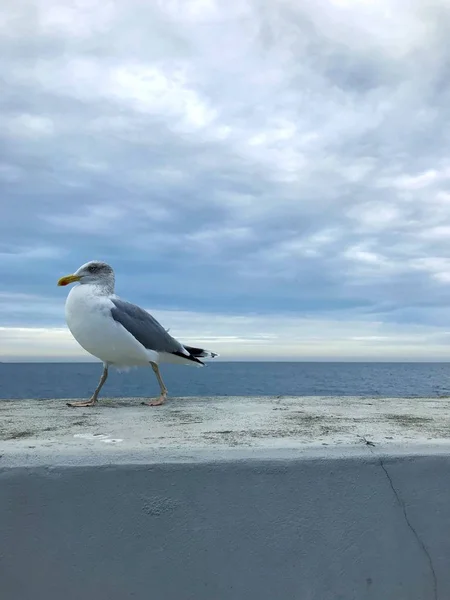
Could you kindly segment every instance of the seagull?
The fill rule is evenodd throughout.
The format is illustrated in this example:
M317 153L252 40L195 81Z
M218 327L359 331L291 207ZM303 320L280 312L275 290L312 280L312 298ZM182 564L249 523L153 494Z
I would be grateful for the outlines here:
M91 261L82 265L75 273L59 278L57 285L64 286L78 282L69 292L65 305L65 314L68 327L76 341L88 352L103 362L103 371L97 387L89 400L67 403L73 407L90 407L96 404L99 393L107 378L109 366L121 368L151 365L160 386L160 397L156 400L142 403L151 406L160 406L166 401L168 392L160 373L159 363L171 363L186 364L200 367L205 365L201 358L215 358L218 354L204 349L188 346L178 341L152 316L145 310L118 297L115 293L115 274L111 266L102 261Z

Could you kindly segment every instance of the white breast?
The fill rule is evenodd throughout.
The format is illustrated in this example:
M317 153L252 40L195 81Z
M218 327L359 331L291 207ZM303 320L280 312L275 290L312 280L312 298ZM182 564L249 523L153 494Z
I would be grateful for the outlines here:
M148 365L150 361L158 362L158 354L146 349L121 325L111 317L112 302L107 296L95 294L96 286L88 285L78 285L71 290L67 298L65 307L66 321L70 331L79 344L88 352L104 362L119 366L129 366Z

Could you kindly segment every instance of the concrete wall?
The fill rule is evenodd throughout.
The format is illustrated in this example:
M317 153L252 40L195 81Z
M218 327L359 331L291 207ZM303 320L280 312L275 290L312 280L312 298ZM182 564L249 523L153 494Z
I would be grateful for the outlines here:
M253 460L179 464L16 468L4 468L0 473L0 597L4 600L432 600L450 598L450 458L441 456L379 458L374 456L327 460L294 457L290 460L272 461Z

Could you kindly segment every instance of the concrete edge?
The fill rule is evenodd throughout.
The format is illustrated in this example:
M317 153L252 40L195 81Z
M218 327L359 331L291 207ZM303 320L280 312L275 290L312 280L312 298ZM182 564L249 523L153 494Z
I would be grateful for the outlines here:
M162 450L150 453L141 450L121 452L114 450L108 452L68 451L61 453L40 451L36 453L22 451L4 452L0 456L0 470L15 468L62 467L107 467L112 465L131 466L153 466L163 464L179 465L202 464L240 463L244 464L283 463L299 461L315 462L336 461L344 459L368 462L407 460L413 460L431 457L450 457L450 444L398 445L386 447L356 446L294 448L290 449L228 449L220 450L194 449L190 451L168 451Z

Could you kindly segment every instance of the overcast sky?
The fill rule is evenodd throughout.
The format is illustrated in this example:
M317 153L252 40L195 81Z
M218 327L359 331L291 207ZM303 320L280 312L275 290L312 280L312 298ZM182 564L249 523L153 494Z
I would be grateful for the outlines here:
M202 343L227 359L446 360L450 358L450 9L449 0L260 0L99 1L5 0L0 5L0 359L87 359L65 328L63 308L68 289L55 287L58 278L92 259L106 260L116 269L117 294L148 309L182 341Z

